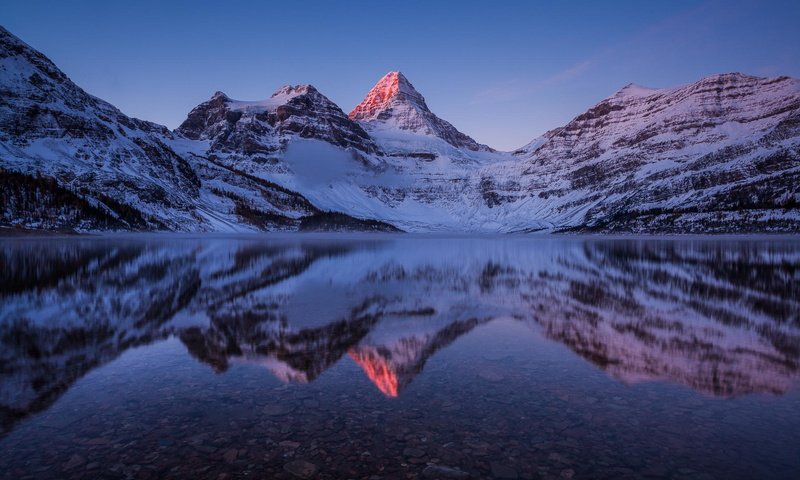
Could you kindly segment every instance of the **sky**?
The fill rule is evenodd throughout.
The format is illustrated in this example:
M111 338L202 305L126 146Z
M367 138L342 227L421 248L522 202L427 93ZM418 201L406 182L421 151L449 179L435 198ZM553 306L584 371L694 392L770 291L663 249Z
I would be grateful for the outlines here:
M695 0L645 1L412 1L214 1L62 1L2 0L0 24L54 61L69 77L88 92L119 107L126 114L176 128L191 109L219 90L238 100L264 100L283 85L311 83L348 113L386 72L400 70L423 95L432 111L480 142L502 150L515 149L576 116L629 83L656 88L687 84L714 73L739 72L761 76L787 75L800 78L800 1Z

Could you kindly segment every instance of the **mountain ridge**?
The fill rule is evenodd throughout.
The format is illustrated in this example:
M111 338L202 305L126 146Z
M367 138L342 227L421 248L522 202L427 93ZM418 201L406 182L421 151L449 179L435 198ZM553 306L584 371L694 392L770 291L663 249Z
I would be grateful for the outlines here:
M110 104L83 91L42 54L0 26L0 199L4 208L0 212L0 225L20 229L75 231L81 232L111 230L226 231L293 230L309 224L335 228L394 230L378 221L369 222L317 208L300 195L275 184L242 173L209 157L186 154L180 137L161 125L129 117ZM307 88L301 93L316 94Z
M800 81L786 76L766 78L734 73L713 75L688 85L655 89L629 84L566 123L513 152L499 152L478 143L432 113L420 94L400 71L387 73L349 115L310 84L286 85L262 101L236 101L220 91L190 111L176 130L130 117L79 88L47 58L5 30L0 30L0 174L0 198L4 203L0 226L31 229L88 231L113 230L246 231L299 229L303 224L336 229L479 232L582 231L651 233L800 232Z
M550 205L559 208L553 199L591 188L591 194L581 199L571 199L570 209L584 204L586 216L580 219L587 226L638 229L636 215L661 222L704 217L719 217L716 228L728 221L750 223L750 231L766 231L771 216L793 225L788 230L796 229L797 214L787 215L798 196L797 178L800 173L800 81L785 76L765 78L734 73L713 75L687 85L630 94L629 86L603 100L563 126L550 131L513 154L522 160L521 178L530 178L537 197L549 200ZM752 213L746 219L726 218L735 211Z

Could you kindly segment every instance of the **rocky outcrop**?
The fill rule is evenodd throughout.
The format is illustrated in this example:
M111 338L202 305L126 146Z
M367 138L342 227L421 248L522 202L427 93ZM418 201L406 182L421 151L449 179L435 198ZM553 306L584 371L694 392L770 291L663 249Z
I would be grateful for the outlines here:
M379 153L379 148L364 130L356 123L350 120L339 107L310 85L283 86L267 100L249 102L232 100L220 91L209 100L194 108L183 123L178 127L177 132L190 139L210 141L209 152L228 152L266 157L284 151L292 138L314 139L323 141L344 149L351 149L366 154Z

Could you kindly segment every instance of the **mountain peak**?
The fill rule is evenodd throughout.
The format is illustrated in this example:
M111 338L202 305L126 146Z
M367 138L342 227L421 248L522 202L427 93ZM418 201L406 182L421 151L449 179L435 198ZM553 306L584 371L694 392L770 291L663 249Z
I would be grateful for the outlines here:
M281 97L283 96L292 97L303 94L308 93L312 93L317 92L316 88L309 84L301 84L299 85L285 85L272 94L271 98Z
M383 83L387 84L392 95L409 95L422 98L421 94L417 91L406 77L399 71L394 71L386 74L379 82L379 84ZM424 99L421 100L424 104Z
M190 111L186 119L175 131L181 135L192 140L210 140L212 150L247 155L270 153L285 150L290 140L295 137L320 140L345 149L352 148L368 154L379 152L380 148L356 122L351 121L339 107L310 84L283 85L267 99L253 101L232 99L219 90L207 101L200 104Z
M629 83L612 96L617 98L624 97L630 98L639 97L644 97L655 93L660 90L655 88L646 87L633 83Z
M408 104L420 110L430 112L422 95L417 91L406 77L400 71L392 71L383 76L368 93L364 100L351 111L349 116L352 120L361 121L368 121L378 119L381 113L392 108L393 103L399 104L403 103Z
M398 130L416 134L438 137L453 146L475 151L481 150L490 151L489 147L479 144L473 139L457 130L454 126L432 113L428 107L423 96L418 92L407 78L400 71L392 71L383 76L368 93L362 102L349 113L349 118L362 124L369 129Z

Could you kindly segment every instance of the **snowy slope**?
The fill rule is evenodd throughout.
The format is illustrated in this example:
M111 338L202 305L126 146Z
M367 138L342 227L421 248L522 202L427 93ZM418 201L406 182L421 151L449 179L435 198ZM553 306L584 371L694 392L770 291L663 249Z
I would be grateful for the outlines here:
M187 162L168 147L165 142L173 135L165 127L127 117L110 104L89 95L74 84L45 57L0 27L0 169L27 173L36 173L56 179L60 185L76 192L115 217L126 215L117 203L141 212L145 218L139 223L154 227L178 228L192 221L191 210L198 193L199 180ZM134 225L135 218L126 224L127 228L146 225Z
M298 146L290 141L286 155L276 160L278 167L256 168L254 173L302 193L320 208L344 211L359 217L379 218L409 231L503 232L570 229L656 232L797 231L800 227L798 212L798 115L798 81L785 77L770 79L734 74L716 75L687 86L668 89L650 89L631 84L562 127L552 131L512 154L455 146L452 137L437 131L423 100L401 73L393 72L384 77L349 115L361 124L381 150L360 163L348 159L335 144L316 147ZM337 166L330 175L310 182L305 169L295 169L297 162L318 166L320 157Z
M558 227L585 227L603 230L643 231L797 231L800 218L797 209L800 191L800 81L788 77L762 78L733 73L712 76L686 86L667 89L648 89L631 84L560 128L551 131L515 153L519 162L488 167L484 174L493 179L514 178L513 182L496 181L490 192L507 212L523 205L528 215L546 219Z

